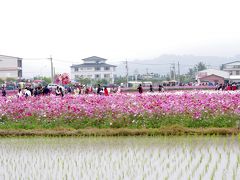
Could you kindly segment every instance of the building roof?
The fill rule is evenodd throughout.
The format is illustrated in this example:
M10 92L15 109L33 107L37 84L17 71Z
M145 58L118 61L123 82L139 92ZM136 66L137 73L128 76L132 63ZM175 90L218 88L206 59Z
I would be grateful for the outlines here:
M71 66L70 66L71 68L80 67L116 67L118 66L108 64L104 62L108 59L105 59L100 57L94 56L92 56L87 58L81 59L85 62L82 64L74 64Z
M84 61L105 61L108 60L100 57L98 57L96 56L92 56L87 58L81 59Z
M202 77L198 78L200 79L204 79L212 76L217 77L224 78L224 77L213 74L209 75Z
M215 69L204 69L206 70L199 71L196 77L196 79L201 78L205 76L214 75L222 77L225 79L229 79L229 72L224 71ZM200 77L201 74L203 74L205 75Z
M231 62L223 64L224 65L230 65L230 64L234 65L238 64L236 65L240 64L240 61L234 61L232 62Z
M0 57L15 58L22 59L22 58L11 56L4 55L0 55Z
M85 64L80 64L72 65L71 68L80 67L117 67L117 66L104 63L83 63Z

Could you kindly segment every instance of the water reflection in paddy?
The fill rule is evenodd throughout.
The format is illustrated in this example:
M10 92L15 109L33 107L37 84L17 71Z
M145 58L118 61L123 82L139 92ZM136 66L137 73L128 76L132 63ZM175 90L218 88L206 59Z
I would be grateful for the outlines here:
M0 138L0 179L97 179L188 179L240 179L240 141L238 137L200 137L186 136L184 137L66 137L50 138L42 137L20 138Z

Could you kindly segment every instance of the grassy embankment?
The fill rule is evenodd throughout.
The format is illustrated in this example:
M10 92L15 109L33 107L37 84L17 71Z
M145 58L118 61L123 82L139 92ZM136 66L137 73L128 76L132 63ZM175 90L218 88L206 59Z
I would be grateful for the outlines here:
M123 116L117 120L107 119L90 119L86 118L83 120L65 120L64 118L60 119L41 119L33 117L30 117L16 121L2 118L0 121L0 136L22 136L26 135L51 136L117 136L129 136L144 135L148 136L165 135L182 135L186 134L191 135L198 135L217 134L222 135L239 134L240 132L239 116L222 116L210 118L193 119L189 116L165 116L148 118L150 117L129 117Z

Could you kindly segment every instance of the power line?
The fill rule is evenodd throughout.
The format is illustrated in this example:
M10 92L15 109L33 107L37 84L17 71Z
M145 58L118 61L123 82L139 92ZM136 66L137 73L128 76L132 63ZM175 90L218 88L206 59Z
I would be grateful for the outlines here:
M53 63L53 59L51 55L49 59L51 63L51 76L52 84L54 80L54 76Z
M172 63L160 64L153 64L141 63L129 62L131 64L145 65L170 65Z
M35 61L44 60L48 60L48 58L22 58L22 60L26 61L24 60L29 61L33 61L31 60Z

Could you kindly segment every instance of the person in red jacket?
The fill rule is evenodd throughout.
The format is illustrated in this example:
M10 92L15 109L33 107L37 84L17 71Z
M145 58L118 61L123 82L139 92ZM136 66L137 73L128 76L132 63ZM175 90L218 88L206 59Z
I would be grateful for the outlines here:
M231 90L231 85L229 84L228 83L226 89L227 91Z
M235 83L232 84L232 89L233 91L237 90L237 87Z
M104 90L104 94L105 96L109 96L109 93L107 87L105 87Z

